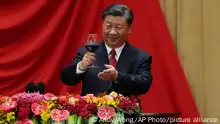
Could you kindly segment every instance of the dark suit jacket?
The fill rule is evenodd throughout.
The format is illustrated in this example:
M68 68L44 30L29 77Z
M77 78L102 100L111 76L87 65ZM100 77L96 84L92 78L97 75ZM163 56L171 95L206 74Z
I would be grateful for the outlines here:
M109 64L109 60L106 48L104 42L102 42L99 48L96 53L96 57L95 64L101 67L97 69L92 69L90 68L86 70L83 74L76 74L76 71L77 63L82 60L83 57L86 52L85 48L80 48L73 60L71 64L64 68L61 72L61 79L63 83L69 85L73 85L83 80L81 96L90 93L97 94L105 92L109 92L114 91L123 95L127 96L131 94L138 95L140 95L146 93L149 89L151 85L152 81L151 67L152 57L148 54L145 52L134 47L127 42L126 43L123 49L116 66L116 70L118 71L118 77L116 81L117 83L113 81L104 81L98 78L97 74L101 71L105 69L104 64Z

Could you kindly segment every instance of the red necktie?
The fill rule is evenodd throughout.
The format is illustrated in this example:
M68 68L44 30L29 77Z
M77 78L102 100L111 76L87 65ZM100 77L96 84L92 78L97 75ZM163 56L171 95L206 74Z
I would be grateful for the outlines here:
M116 67L117 61L115 57L116 53L116 52L113 48L110 52L111 55L109 61L110 59L110 65L114 66L115 67Z

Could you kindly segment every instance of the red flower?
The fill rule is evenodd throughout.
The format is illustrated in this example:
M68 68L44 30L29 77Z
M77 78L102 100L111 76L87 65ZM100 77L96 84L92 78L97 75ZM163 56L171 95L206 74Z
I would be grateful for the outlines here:
M86 108L82 108L78 110L77 113L78 115L84 118L88 118L92 115L91 114Z
M127 111L131 110L133 108L133 104L131 100L127 97L120 97L120 102L118 106L119 108L124 109Z
M20 107L19 109L18 116L19 120L27 119L30 112L30 108L26 107Z
M139 108L139 102L137 97L133 95L129 96L131 97L126 97L122 96L118 97L120 98L120 102L118 106L118 107L127 111L129 111Z
M93 113L95 113L97 110L97 105L94 103L87 103L86 108Z
M130 98L133 104L134 103L139 103L138 98L136 96L132 95L131 94Z
M134 109L135 108L139 108L139 100L137 99L140 99L136 97L138 96L131 95L130 98L133 104Z
M71 113L75 113L75 107L71 105L67 105L69 106L66 106L66 110L70 112Z
M75 113L76 113L80 116L84 118L86 118L90 117L91 114L88 110L88 108L93 108L93 106L92 105L88 105L88 104L84 99L80 99L75 105L74 107L75 109Z
M66 96L59 96L57 102L59 104L63 105L67 105L69 100L70 99Z
M85 100L82 100L78 101L75 105L75 107L76 111L77 111L81 109L86 107L87 103Z
M68 110L73 113L75 113L84 118L87 118L91 116L91 113L95 113L97 110L97 106L96 104L91 102L87 102L87 99L88 95L87 97L81 96L83 97L79 96L74 97L74 98L79 100L72 106L67 106L67 110Z

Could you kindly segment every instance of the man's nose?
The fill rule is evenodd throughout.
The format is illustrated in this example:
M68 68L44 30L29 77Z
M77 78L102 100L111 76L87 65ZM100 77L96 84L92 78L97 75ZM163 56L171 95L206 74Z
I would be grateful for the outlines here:
M114 30L116 29L111 29L109 33L113 35L117 34L118 33Z

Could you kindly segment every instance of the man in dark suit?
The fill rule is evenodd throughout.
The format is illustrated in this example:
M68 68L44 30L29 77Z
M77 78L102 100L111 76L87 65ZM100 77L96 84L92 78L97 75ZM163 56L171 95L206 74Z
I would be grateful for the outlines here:
M64 68L61 72L61 79L63 83L69 85L73 85L83 81L82 87L82 91L81 95L91 94L97 94L105 92L109 92L114 91L121 94L127 96L132 94L137 95L145 94L149 89L151 85L152 81L151 67L152 57L147 53L141 50L136 48L128 43L127 39L131 31L131 27L133 20L133 13L131 9L124 5L118 4L113 4L108 7L104 10L102 14L103 26L103 37L104 39L97 51L95 53L87 52L83 47L79 49L71 64ZM97 64L101 68L88 68L93 62L94 61L96 66Z

